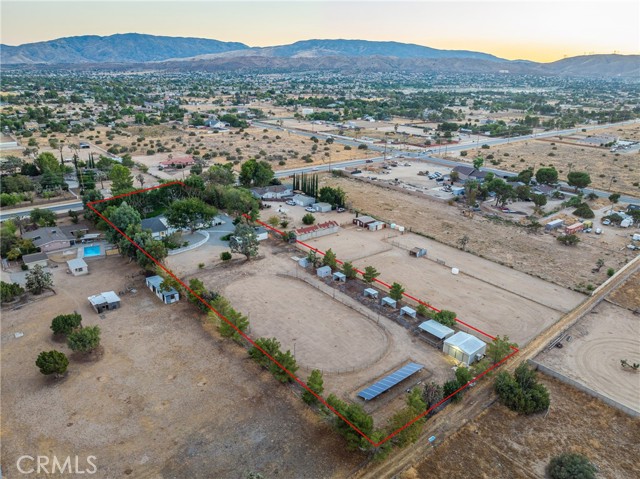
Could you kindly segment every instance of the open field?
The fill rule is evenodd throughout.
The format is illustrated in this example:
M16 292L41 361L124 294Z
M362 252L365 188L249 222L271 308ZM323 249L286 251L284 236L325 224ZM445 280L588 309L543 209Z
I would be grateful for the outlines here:
M467 157L459 157L456 153L454 161L470 161L478 155L485 157L485 166L494 166L486 157L490 154L494 156L493 161L498 162L495 166L501 169L517 172L530 167L553 166L558 170L560 179L565 180L569 171L586 171L590 174L593 187L623 194L640 197L640 188L637 184L640 180L640 152L636 149L629 152L611 152L609 147L593 147L584 142L588 136L612 136L627 140L640 141L640 124L635 123L596 130L561 138L557 137L516 142L484 149L469 148Z
M631 363L640 363L640 319L631 312L607 302L603 302L566 332L572 337L570 341L563 341L563 349L553 348L539 355L536 360L548 367L597 391L627 406L640 412L640 373L623 370L620 364L620 359L626 359Z
M376 313L339 291L324 292L329 289L309 273L298 267L291 257L303 255L293 247L270 241L261 243L261 257L249 263L239 259L235 263L210 266L189 276L199 278L209 287L229 299L236 309L248 315L250 320L250 336L255 339L259 337L276 337L282 346L282 350L294 352L301 368L297 375L303 379L314 369L323 370L325 394L333 393L345 399L362 402L357 396L358 392L382 377L410 361L414 361L424 365L425 369L377 400L364 404L367 411L373 414L378 425L403 406L405 389L426 378L442 383L453 376L451 368L456 361L419 339L402 326ZM247 294L248 290L260 293L255 295Z
M381 272L380 279L389 283L397 281L410 293L440 309L454 310L462 320L492 335L506 335L520 345L524 345L583 299L582 295L478 257L412 234L398 235L394 230L382 230L377 232L359 231L353 226L342 230L340 235L332 235L308 242L321 250L331 247L338 257L353 261L357 259L354 264L361 269L371 265ZM413 247L422 247L428 250L428 258L411 258L407 250ZM353 244L360 246L353 256L343 254L343 248L349 253ZM387 246L386 251L381 252L373 246L376 242ZM460 268L460 274L454 276L451 272L451 267ZM439 264L436 260L444 261L447 265Z
M634 252L623 247L628 241L628 231L624 232L625 239L612 235L606 238L593 235L582 235L580 244L575 247L566 247L557 242L554 236L546 234L530 234L524 228L501 221L491 220L476 214L473 218L463 217L459 208L436 201L429 201L406 192L397 191L353 179L328 177L321 177L321 186L328 185L342 188L347 194L347 201L351 208L412 229L449 246L458 247L458 241L466 235L469 240L465 249L477 256L485 257L515 270L535 276L567 288L575 288L581 285L597 285L607 280L606 267L595 273L591 271L598 257L604 259L608 267L619 268L635 256Z
M640 272L636 272L623 286L615 290L609 297L614 303L632 310L640 310Z
M260 472L266 477L346 477L363 458L345 452L340 438L293 394L247 358L246 352L233 343L220 340L211 323L202 324L194 308L183 302L168 306L161 303L143 284L143 276L136 275L137 294L122 296L122 309L106 313L104 320L90 310L86 297L101 291L123 289L126 275L139 272L138 268L123 259L113 258L89 262L91 275L73 278L61 268L54 270L56 295L40 299L17 310L2 310L2 468L5 475L14 477L17 458L23 454L38 455L79 456L81 464L87 455L95 455L99 477L144 477L242 478L250 471ZM102 330L103 357L98 362L80 362L70 358L68 377L57 382L40 374L34 364L38 351L56 349L69 353L67 346L53 341L49 327L52 317L74 310L83 315L85 325L99 325ZM24 332L24 337L14 338L14 332Z
M539 375L551 393L551 408L548 415L521 416L496 403L479 416L461 428L403 477L415 479L469 477L469 471L473 471L472 477L486 479L523 479L544 477L544 469L552 457L565 452L575 452L585 454L599 469L598 477L604 479L633 479L637 477L637 465L640 460L640 450L636 447L640 440L640 420L632 418L603 403L556 380Z

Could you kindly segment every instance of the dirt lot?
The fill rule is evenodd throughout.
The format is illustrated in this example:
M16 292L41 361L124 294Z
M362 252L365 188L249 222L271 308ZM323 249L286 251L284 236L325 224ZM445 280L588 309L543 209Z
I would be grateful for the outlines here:
M413 479L467 477L473 470L472 477L486 479L512 479L544 477L544 468L553 456L566 452L578 452L586 455L599 469L598 477L605 479L632 479L637 477L637 465L640 460L640 449L636 448L640 440L640 420L633 419L593 398L553 379L541 376L543 383L549 388L551 395L551 408L548 416L536 415L529 417L519 416L497 403L450 437L413 470L404 477Z
M91 275L82 277L71 277L58 267L54 280L57 295L44 298L15 311L4 309L2 316L2 470L6 475L14 477L16 459L23 454L37 455L80 456L95 455L100 477L196 477L244 478L249 471L259 471L266 477L345 477L363 458L345 453L341 439L293 394L247 358L246 352L233 343L220 340L210 324L203 325L186 302L165 306L143 286L143 276L136 276L137 294L122 296L122 309L107 312L104 320L90 310L86 297L104 290L120 290L124 285L123 274L137 272L137 268L118 258L90 261ZM69 353L67 346L53 341L49 327L52 316L73 311L83 314L85 325L99 325L102 330L103 358L96 362L81 362L71 358L68 376L59 382L43 377L34 365L38 351L56 349ZM24 337L14 338L14 332L24 332Z
M597 285L607 280L606 267L595 273L591 271L598 257L604 259L608 267L619 268L635 256L634 252L618 245L610 244L609 240L595 235L584 235L579 245L575 247L566 247L558 243L554 236L546 234L530 234L525 229L512 224L485 218L479 215L469 218L462 216L459 208L437 201L430 201L405 192L393 190L353 179L324 176L321 181L321 185L339 186L346 191L351 208L412 229L449 246L458 247L460 239L467 235L469 240L466 246L467 251L514 269L567 288L574 288L590 284Z
M338 257L350 260L360 269L372 264L381 274L380 279L389 283L397 281L410 293L438 308L456 311L462 320L492 335L507 335L520 345L524 345L581 301L582 295L559 287L508 268L412 234L399 235L392 230L383 230L376 232L363 231L353 227L342 230L341 235L332 235L308 242L320 249L331 247ZM422 247L428 250L428 257L418 259L410 257L407 250L413 247ZM451 274L451 267L458 267L461 273L457 275ZM375 247L376 243L386 245L385 252ZM447 264L441 264L436 261L442 260ZM371 252L367 257L364 252Z
M626 308L633 310L640 310L640 272L637 272L621 287L615 290L609 297L612 302Z
M410 361L414 361L426 366L423 371L379 399L366 404L367 411L373 414L376 424L380 425L403 405L404 391L419 381L429 379L441 383L453 377L452 367L455 361L443 355L441 351L420 340L399 324L381 316L344 294L324 287L325 293L301 279L306 278L315 284L315 277L301 269L291 258L304 255L294 248L278 242L262 242L261 257L249 263L239 259L233 264L217 264L197 271L186 278L198 277L209 287L229 299L236 309L248 315L251 323L250 337L255 338L262 337L276 337L284 349L294 352L301 367L298 376L304 379L314 367L323 371L326 397L330 392L360 403L356 393ZM249 295L246 291L260 291L255 295ZM292 277L277 276L288 272Z
M558 170L560 179L565 180L569 171L586 171L590 174L593 187L627 195L640 196L640 153L637 149L629 152L612 152L606 147L591 147L582 141L589 136L613 136L628 140L640 141L640 124L632 124L575 134L565 138L553 137L536 140L524 141L492 147L488 150L470 148L466 157L456 157L450 159L470 161L478 155L485 157L490 154L494 156L493 161L499 162L496 167L511 171L520 171L530 167L553 166ZM491 160L485 160L486 166L492 166Z
M621 369L620 359L626 359L631 363L640 363L640 318L629 311L604 301L589 314L567 331L572 340L563 342L563 349L554 348L539 355L536 360L570 378L576 380L621 403L640 412L640 373Z

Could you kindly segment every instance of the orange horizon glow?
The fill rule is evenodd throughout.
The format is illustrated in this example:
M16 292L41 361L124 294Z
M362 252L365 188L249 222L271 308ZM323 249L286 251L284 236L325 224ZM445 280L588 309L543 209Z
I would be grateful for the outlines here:
M367 1L343 2L321 1L275 2L269 1L237 2L210 1L206 2L136 1L123 2L98 0L72 1L5 1L1 2L0 39L4 45L15 45L88 34L104 36L131 32L170 36L196 37L243 43L252 46L275 46L310 39L354 39L411 43L446 50L469 50L487 53L510 60L520 59L542 62L558 61L564 57L588 54L640 54L640 1L587 1L561 0L556 2L516 0L508 1L417 1L413 2Z

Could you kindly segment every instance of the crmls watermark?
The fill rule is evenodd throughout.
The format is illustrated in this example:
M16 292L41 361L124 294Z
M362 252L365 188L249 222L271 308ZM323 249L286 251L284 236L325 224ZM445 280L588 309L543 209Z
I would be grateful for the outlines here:
M91 455L84 458L77 456L68 456L60 458L54 454L53 456L39 455L34 457L29 455L24 455L19 457L16 463L17 470L23 474L45 474L50 475L67 473L70 474L96 474L97 467L94 461L98 458Z

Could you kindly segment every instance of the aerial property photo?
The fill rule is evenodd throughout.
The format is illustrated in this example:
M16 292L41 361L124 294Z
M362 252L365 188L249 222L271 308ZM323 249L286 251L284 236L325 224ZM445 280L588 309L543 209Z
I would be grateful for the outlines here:
M208 478L225 479L628 478L638 478L640 417L640 11L634 2L555 2L552 17L545 2L191 2L129 1L125 17L115 1L89 2L1 2L0 93L0 380L1 428L0 477ZM477 30L480 18L501 18L492 29Z

